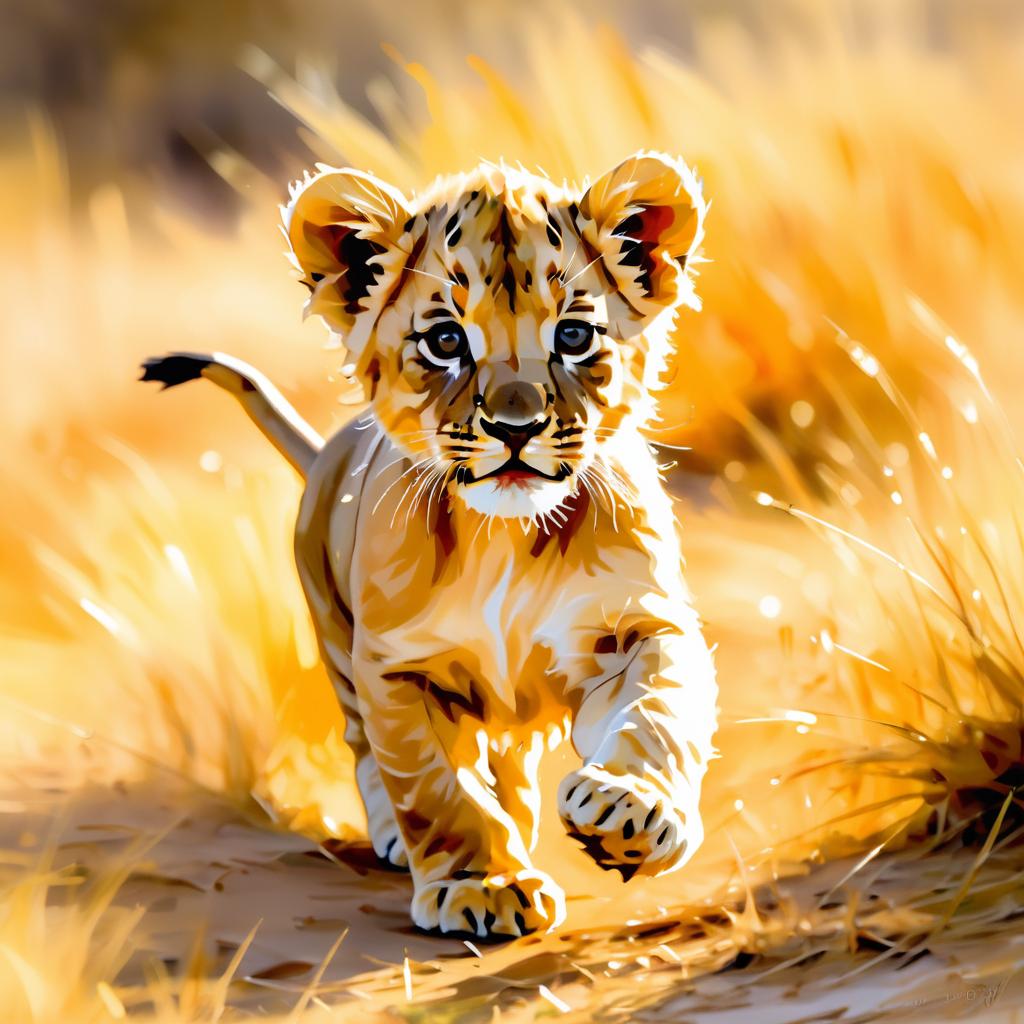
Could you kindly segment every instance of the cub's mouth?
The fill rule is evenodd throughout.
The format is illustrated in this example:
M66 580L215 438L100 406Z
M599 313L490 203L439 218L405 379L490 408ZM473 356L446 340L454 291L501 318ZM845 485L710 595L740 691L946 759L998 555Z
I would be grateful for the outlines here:
M564 463L560 466L558 471L553 474L549 474L527 464L517 456L513 456L496 469L479 477L473 476L471 472L467 472L462 478L462 483L467 484L479 483L488 480L494 480L498 483L512 485L520 485L529 483L531 479L553 482L559 482L566 479L572 472L571 467Z
M518 452L512 452L497 468L485 473L486 465L479 467L479 475L474 475L467 465L459 466L455 478L455 493L468 508L487 517L536 522L555 510L568 496L573 486L570 479L574 474L574 464L565 460L545 464L547 471L540 469L521 458Z
M499 471L495 478L501 486L513 486L526 483L532 478L539 478L539 474L531 470L513 468Z

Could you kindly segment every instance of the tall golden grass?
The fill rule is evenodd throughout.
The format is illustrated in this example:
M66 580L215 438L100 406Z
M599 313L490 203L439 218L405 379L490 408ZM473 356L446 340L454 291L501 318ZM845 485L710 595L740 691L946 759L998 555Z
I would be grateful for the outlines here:
M925 904L913 868L906 872L905 904L883 929L894 956L954 933L975 874L999 862L1005 889L1019 813L1024 655L1021 463L1013 439L1023 365L1014 340L1023 317L1024 143L1013 113L1024 80L1017 35L965 30L942 51L921 46L912 6L864 8L874 42L851 46L839 14L809 4L795 29L755 38L724 17L697 19L691 62L656 49L632 53L612 26L590 24L584 6L481 19L473 58L434 37L426 66L395 56L395 77L372 87L381 125L364 120L313 69L291 78L254 50L240 59L301 120L307 143L326 160L370 168L403 188L499 156L579 181L643 146L679 152L698 168L713 203L698 287L705 311L684 316L656 435L674 469L692 584L718 650L722 695L721 757L708 777L709 842L687 873L630 890L634 931L667 908L679 922L707 895L726 913L721 952L801 947L799 916L759 919L743 887L845 856L909 847L911 859L956 837L978 845L939 903ZM140 358L172 348L222 348L260 365L325 432L355 411L315 324L302 325L274 222L284 183L267 181L237 153L219 152L213 167L248 198L246 216L227 236L170 211L136 182L111 179L76 217L69 209L61 149L42 111L26 111L22 143L3 166L0 378L3 382L3 662L0 746L13 810L32 788L160 780L230 804L251 820L321 838L359 835L348 757L291 563L289 532L300 484L225 400L199 387L158 398L132 381ZM117 987L140 918L114 903L121 867L75 902L47 897L64 880L43 846L28 843L3 860L8 897L0 924L0 1003L25 1008L25 1019L105 1020L140 995ZM582 1013L626 998L595 966L640 956L622 926L625 902L574 911L572 949L591 977L562 996ZM386 971L364 983L364 1013L402 1004L403 979ZM163 1016L215 1020L228 980L205 1002L153 1001ZM852 902L833 932L852 950L864 926ZM583 864L569 866L570 888L582 897L598 883ZM457 967L430 984L442 994L461 991ZM682 980L656 970L658 998L669 998ZM692 938L681 924L659 944L678 951ZM693 974L719 967L730 958L694 956ZM984 927L997 928L1012 906L991 904ZM573 861L553 828L542 849ZM498 974L509 960L495 952L485 963ZM60 935L62 971L47 968ZM551 1009L536 996L523 1013Z

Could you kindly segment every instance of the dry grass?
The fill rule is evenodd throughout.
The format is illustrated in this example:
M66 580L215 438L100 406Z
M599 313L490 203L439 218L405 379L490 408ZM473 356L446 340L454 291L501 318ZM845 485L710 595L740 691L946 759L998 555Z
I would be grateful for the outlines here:
M491 156L580 178L643 145L684 152L703 175L713 206L699 288L706 310L684 318L658 439L693 452L667 451L687 528L689 575L720 652L723 754L708 778L709 842L685 875L615 890L572 853L555 826L543 838L543 855L558 860L575 900L559 937L484 951L483 958L399 932L405 882L340 868L308 877L290 861L267 882L328 920L306 957L291 955L308 934L285 913L241 944L265 912L260 892L249 891L222 922L212 880L184 917L164 919L158 896L134 890L189 830L179 819L218 815L219 825L175 862L174 878L198 877L219 858L236 865L277 863L311 838L358 835L350 765L291 564L289 530L299 485L230 405L201 387L157 399L131 380L142 356L175 347L217 346L261 365L325 431L352 413L317 327L297 324L300 298L280 259L274 205L281 185L265 181L236 154L221 153L218 171L249 197L249 213L229 237L161 210L158 198L125 180L97 191L82 222L68 213L60 146L31 112L21 145L5 157L0 299L3 304L2 757L10 850L1 858L0 1000L16 1020L115 1020L126 1010L167 1020L224 1020L260 1007L302 1019L489 1019L495 1005L512 1021L568 1007L567 1020L721 1014L780 999L796 985L793 1018L849 1006L851 1017L902 1011L889 1004L933 997L941 970L969 986L999 986L1017 969L1024 557L1021 464L1012 437L1023 364L1012 340L1024 318L1024 272L1014 244L1024 235L1023 140L1010 113L1021 90L1020 37L983 33L970 19L941 55L919 46L908 5L862 8L876 41L856 48L844 43L840 19L810 4L758 44L726 18L698 20L690 66L661 51L631 54L611 29L587 27L580 12L475 22L477 52L522 66L503 77L476 58L465 68L432 37L429 66L412 65L372 92L386 127L370 127L310 72L296 82L250 52L245 61L310 128L309 143L327 159L369 167L404 187ZM154 818L124 824L129 840L110 847L81 845L83 786L127 786L126 793L173 793ZM375 936L381 956L393 965L359 969L345 945L317 977L344 923ZM358 917L360 886L399 909L375 926ZM301 958L298 976L239 980ZM54 812L47 792L68 793L50 831L31 823ZM244 829L244 843L220 854L222 829ZM209 937L197 944L189 932L210 913ZM129 222L124 210L152 203L147 217Z

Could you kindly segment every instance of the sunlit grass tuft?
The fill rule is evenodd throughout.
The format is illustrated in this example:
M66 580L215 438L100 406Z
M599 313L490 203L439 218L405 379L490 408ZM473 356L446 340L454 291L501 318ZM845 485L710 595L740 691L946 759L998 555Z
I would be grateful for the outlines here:
M65 868L55 868L49 851L40 859L23 850L20 855L5 854L0 892L0 1003L8 1020L49 1022L63 1020L87 1023L123 1019L126 1010L111 984L131 955L133 935L146 909L111 906L141 850L137 850L119 866L97 879L90 879L73 864Z

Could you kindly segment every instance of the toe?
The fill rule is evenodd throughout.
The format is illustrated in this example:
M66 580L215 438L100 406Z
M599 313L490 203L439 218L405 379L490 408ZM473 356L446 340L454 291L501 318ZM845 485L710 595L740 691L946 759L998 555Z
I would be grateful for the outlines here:
M404 843L396 828L395 832L386 832L374 837L372 845L375 853L382 866L395 870L408 870L408 857Z

